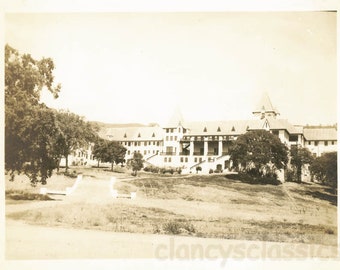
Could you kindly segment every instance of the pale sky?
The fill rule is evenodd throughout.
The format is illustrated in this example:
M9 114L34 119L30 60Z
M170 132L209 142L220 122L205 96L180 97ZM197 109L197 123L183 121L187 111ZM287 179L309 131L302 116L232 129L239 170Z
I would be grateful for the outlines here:
M55 81L62 84L60 96L54 101L51 94L43 93L42 100L50 107L68 109L91 120L113 123L137 122L146 124L151 122L166 123L177 106L181 109L184 119L188 121L249 119L262 92L266 91L283 118L294 124L332 124L337 123L336 12L257 12L145 13L114 13L7 13L5 17L5 42L23 53L30 53L34 58L51 57L56 64Z

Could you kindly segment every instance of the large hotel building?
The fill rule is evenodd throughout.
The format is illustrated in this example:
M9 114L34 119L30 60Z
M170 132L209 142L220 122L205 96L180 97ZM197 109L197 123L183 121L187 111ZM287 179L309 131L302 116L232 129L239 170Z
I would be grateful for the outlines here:
M207 173L212 170L228 170L230 167L230 162L229 149L232 141L236 140L238 136L252 130L266 130L279 137L281 141L289 147L292 145L299 145L308 148L315 156L319 156L325 152L337 151L337 130L336 126L331 126L327 127L323 126L316 127L308 126L297 126L290 123L285 119L279 118L279 113L273 106L267 94L264 94L256 109L252 112L253 116L251 120L185 122L179 111L175 113L166 126L161 127L157 125L141 127L108 128L100 131L100 136L105 139L117 141L127 148L126 161L132 157L134 152L139 152L143 155L146 165L152 165L162 167L181 167L183 172L196 172L196 166L202 167L202 173ZM82 157L88 158L87 162L91 163L91 153L89 152Z

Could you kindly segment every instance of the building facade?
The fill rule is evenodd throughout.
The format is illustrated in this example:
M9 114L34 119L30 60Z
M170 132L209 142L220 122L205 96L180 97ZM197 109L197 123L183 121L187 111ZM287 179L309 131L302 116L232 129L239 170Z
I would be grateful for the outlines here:
M257 107L252 111L253 116L251 120L185 122L179 110L176 111L166 126L160 127L156 125L145 127L109 128L101 133L103 138L117 141L127 148L126 160L130 159L135 151L142 154L147 165L152 165L162 167L181 167L183 172L187 173L196 171L198 166L202 169L202 173L207 173L212 170L215 171L225 171L230 169L231 163L229 152L232 141L236 140L238 136L252 130L266 130L279 137L282 143L288 146L295 145L306 147L316 156L320 156L323 152L337 151L337 131L336 127L306 127L293 125L288 122L288 120L279 118L279 112L273 106L267 94L264 94Z

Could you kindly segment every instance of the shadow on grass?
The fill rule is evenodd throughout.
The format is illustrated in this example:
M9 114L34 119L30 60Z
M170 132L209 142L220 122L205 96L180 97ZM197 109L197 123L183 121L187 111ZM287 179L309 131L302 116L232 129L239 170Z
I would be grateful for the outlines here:
M6 199L17 200L25 200L34 201L32 200L39 201L47 201L56 200L44 194L30 193L22 191L6 191L5 196Z
M282 182L276 179L268 177L258 178L249 176L249 175L238 173L240 174L231 174L224 176L227 178L231 180L235 180L245 183L253 185L281 185L282 183Z
M329 189L325 189L321 191L319 190L291 190L301 195L305 195L322 200L327 201L331 204L335 206L337 206L337 195L333 194L331 194L331 190Z

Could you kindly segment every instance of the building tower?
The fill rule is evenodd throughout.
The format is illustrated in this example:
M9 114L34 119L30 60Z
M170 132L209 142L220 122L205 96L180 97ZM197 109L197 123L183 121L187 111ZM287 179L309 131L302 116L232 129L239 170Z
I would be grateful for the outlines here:
M265 91L262 96L254 111L253 110L253 115L257 118L261 119L268 118L276 118L279 114L279 113L276 108L274 108L269 97L267 93Z

